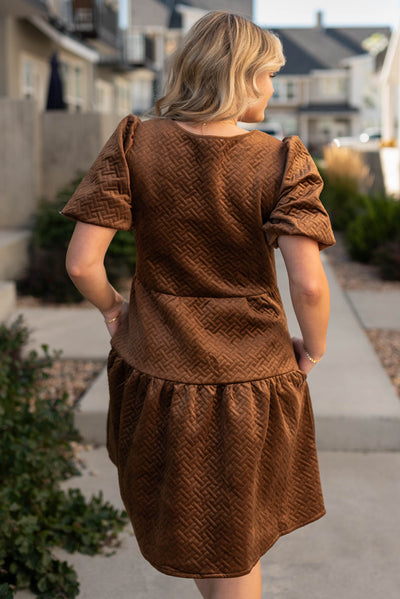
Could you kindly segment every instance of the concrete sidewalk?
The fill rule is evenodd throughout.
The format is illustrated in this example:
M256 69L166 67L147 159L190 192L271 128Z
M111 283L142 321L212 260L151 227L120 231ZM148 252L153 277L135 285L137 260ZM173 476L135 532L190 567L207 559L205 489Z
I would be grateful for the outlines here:
M400 514L398 508L400 493L400 453L358 453L321 451L319 455L321 478L327 513L320 519L280 538L261 559L263 586L263 599L375 599L379 597L398 599L400 584L400 570L398 566L398 557L400 553ZM90 557L57 550L55 555L75 566L80 583L80 599L175 599L180 596L189 599L202 599L193 581L165 575L151 566L141 555L135 538L128 527L121 538L123 542L112 557L96 556ZM99 490L103 491L105 499L121 508L116 470L108 458L103 447L83 454L89 466L83 476L68 480L64 487L79 487L88 497ZM32 599L32 593L21 591L16 594L16 599Z
M281 537L261 559L263 579L263 599L374 599L378 596L397 599L400 586L400 571L398 567L400 518L398 503L400 495L400 453L392 450L400 450L400 402L365 333L361 318L355 309L356 296L348 297L340 288L326 257L321 253L331 292L331 312L326 355L308 377L314 411L321 478L327 514L319 520ZM155 569L141 556L135 537L127 529L122 538L122 544L113 557L72 555L57 550L57 555L76 567L81 586L80 599L108 599L112 597L142 599L176 599L179 595L189 599L201 599L193 580L167 576ZM33 345L46 341L54 349L64 349L65 357L106 357L110 346L107 332L101 317L95 310L74 311L72 320L70 310L22 310L28 323L36 330ZM64 483L63 487L79 487L88 496L102 489L105 499L121 508L116 469L108 458L104 446L85 453L88 467L83 475ZM106 411L108 403L105 369L83 399L76 420L85 437L104 444ZM280 252L276 252L278 279L291 334L297 337L300 333L291 305L286 273ZM16 599L31 599L30 592L19 592ZM372 307L364 300L363 313ZM374 296L371 300L375 306L380 299Z
M351 297L342 290L326 257L322 251L321 256L330 287L331 309L327 341L327 350L323 359L307 376L315 417L317 444L319 450L375 451L400 450L400 400L365 332L362 321L366 319L365 314L374 315L380 301L385 301L384 317L386 323L394 323L396 327L399 319L398 302L386 292L382 294L382 299L373 292L351 292ZM17 311L24 315L27 323L33 328L31 347L37 347L42 343L48 343L50 348L63 349L63 357L88 358L106 358L110 348L108 332L98 311L94 309L30 308ZM105 368L93 385L82 399L76 415L76 423L87 441L105 444L105 425L108 402L107 378ZM286 271L281 253L275 252L279 287L288 320L289 329L292 336L301 336L300 330L291 303ZM360 305L360 315L356 311Z

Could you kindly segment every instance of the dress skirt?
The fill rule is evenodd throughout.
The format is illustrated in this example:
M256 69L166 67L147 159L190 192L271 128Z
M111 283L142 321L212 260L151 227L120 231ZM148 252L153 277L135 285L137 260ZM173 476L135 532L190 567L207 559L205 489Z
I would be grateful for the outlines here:
M316 447L314 419L306 373L297 369L263 379L229 384L191 384L162 379L142 372L125 361L112 346L107 363L110 398L107 428L107 447L110 458L117 467L121 494L142 555L158 570L168 575L191 578L236 577L249 573L262 555L282 536L321 517L326 513L321 486Z

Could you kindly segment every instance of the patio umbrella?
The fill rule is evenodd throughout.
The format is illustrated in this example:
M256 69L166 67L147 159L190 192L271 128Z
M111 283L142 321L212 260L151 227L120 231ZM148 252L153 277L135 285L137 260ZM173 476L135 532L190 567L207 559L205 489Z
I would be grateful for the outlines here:
M63 99L63 87L61 78L59 72L59 64L56 51L54 51L52 55L50 60L51 66L46 110L60 110L68 108Z

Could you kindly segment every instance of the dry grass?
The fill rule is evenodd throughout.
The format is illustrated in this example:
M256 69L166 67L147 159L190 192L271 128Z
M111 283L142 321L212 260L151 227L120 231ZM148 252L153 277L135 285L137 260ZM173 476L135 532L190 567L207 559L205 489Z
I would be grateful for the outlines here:
M363 192L371 186L373 182L374 176L371 172L369 167L365 164L360 153L351 148L332 146L324 146L324 159L325 171L327 179L335 183L341 182L346 183L353 182L358 192Z

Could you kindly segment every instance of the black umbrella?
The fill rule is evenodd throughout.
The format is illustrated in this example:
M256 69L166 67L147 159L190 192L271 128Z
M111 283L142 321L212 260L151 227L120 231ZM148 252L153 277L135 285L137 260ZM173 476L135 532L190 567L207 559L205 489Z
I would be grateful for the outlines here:
M50 61L51 65L50 76L46 110L60 110L68 108L63 99L63 87L61 78L59 72L59 64L56 51L54 51L51 57Z

